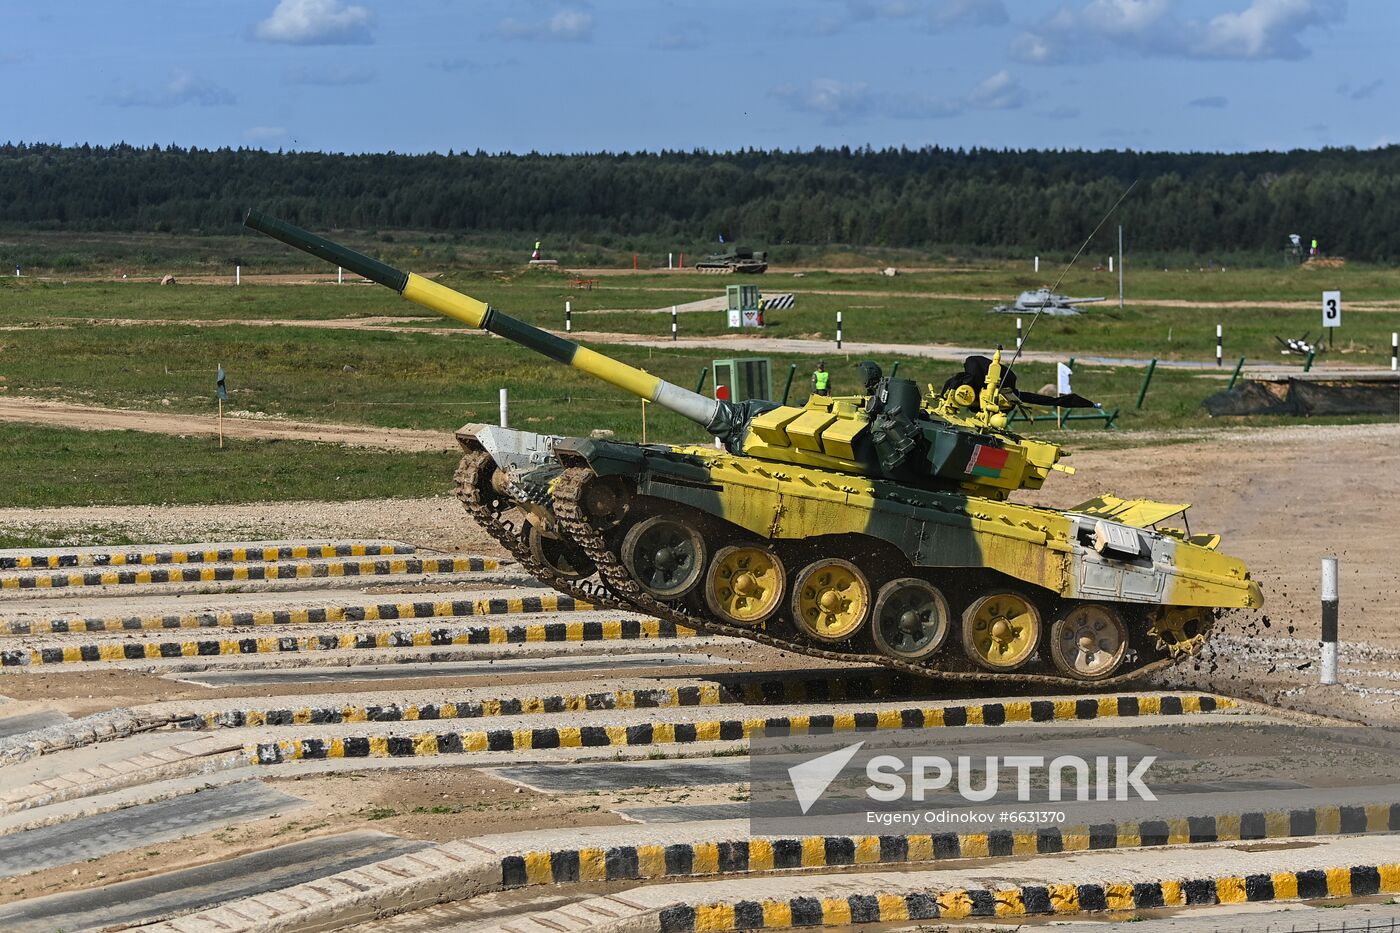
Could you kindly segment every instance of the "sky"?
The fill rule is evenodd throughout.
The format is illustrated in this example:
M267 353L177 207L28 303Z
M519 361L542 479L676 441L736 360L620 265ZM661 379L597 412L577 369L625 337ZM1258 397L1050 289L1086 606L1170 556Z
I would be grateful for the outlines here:
M0 141L253 147L341 152L552 152L897 146L1237 151L1345 146L1367 148L1400 142L1400 80L1386 68L1400 34L1400 4L1389 0L948 0L438 0L75 0L13 1L0 5L0 88L5 88Z

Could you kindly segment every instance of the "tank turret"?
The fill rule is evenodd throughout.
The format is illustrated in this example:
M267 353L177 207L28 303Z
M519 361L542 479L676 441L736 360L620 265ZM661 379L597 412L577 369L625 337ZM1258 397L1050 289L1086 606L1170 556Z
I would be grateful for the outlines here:
M861 395L813 398L801 406L710 399L536 327L426 278L408 273L251 210L245 224L394 290L412 302L507 339L687 417L721 440L724 449L541 435L487 425L467 425L456 434L465 451L457 473L457 494L470 515L532 574L573 597L646 613L663 621L849 663L877 663L922 676L1107 685L1176 662L1200 650L1219 611L1260 608L1263 595L1241 560L1218 552L1219 536L1186 528L1185 505L1102 495L1065 511L1013 503L1012 492L1039 488L1059 465L1060 447L1009 432L1009 416L1019 404L1084 407L1094 403L1075 395L1046 396L1021 390L1000 352L970 358L941 388L881 376L874 365L863 367ZM1183 528L1164 525L1180 515Z
M758 400L737 403L706 397L538 328L429 279L394 268L290 224L250 210L245 225L390 288L416 304L503 337L687 417L721 440L730 452L765 460L895 480L926 489L962 489L999 499L1020 488L1039 489L1062 455L1059 447L1006 432L1007 414L1018 400L998 349L985 370L939 392L930 386L926 398L912 379L881 379L867 396L812 397L805 406L785 406ZM975 388L968 380L981 377Z

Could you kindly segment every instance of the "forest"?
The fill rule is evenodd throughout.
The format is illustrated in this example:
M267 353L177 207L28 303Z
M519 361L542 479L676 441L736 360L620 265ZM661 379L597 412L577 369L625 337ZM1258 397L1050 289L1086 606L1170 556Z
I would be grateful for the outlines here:
M65 146L23 143L0 145L0 225L6 229L226 233L236 231L244 209L254 205L314 229L528 232L529 236L588 235L713 244L720 238L762 246L834 244L910 248L971 247L995 252L1044 248L1074 249L1133 180L1139 182L1114 218L1130 231L1134 250L1167 253L1280 255L1290 233L1318 239L1324 252L1366 262L1400 261L1400 147L1227 154L1103 151L825 148L799 152L777 151L550 154L339 154L150 146Z

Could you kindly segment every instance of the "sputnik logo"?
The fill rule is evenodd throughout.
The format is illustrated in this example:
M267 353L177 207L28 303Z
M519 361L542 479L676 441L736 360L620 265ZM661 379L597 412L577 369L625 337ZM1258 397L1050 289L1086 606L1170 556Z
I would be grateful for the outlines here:
M804 816L866 742L862 741L789 768L789 777L802 812Z

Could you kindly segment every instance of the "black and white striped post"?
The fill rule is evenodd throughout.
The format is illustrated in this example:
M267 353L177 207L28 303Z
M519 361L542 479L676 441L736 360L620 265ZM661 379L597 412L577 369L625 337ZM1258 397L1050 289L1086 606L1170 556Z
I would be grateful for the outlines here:
M1216 360L1217 366L1223 366L1223 326L1217 323L1216 332Z
M671 308L671 337L673 342L677 340L678 330L677 307L673 305Z
M572 318L571 301L566 299L565 320L565 325L566 333L571 333L572 327Z
M1016 321L1016 347L1019 352L1021 350L1023 341L1022 318L1017 316Z
M1392 346L1391 369L1393 372L1400 368L1400 333L1392 332Z
M1324 685L1333 685L1337 683L1338 665L1338 563L1335 555L1322 558L1322 602L1320 683Z
M843 338L842 312L838 310L836 314L836 348L841 350Z

